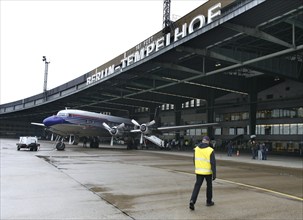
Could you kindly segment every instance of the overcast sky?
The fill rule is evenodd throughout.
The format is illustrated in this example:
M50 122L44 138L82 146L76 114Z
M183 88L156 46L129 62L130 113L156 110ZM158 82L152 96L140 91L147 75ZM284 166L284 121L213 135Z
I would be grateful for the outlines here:
M1 37L0 94L0 104L16 101L43 92L44 72L45 65L41 57L45 55L49 63L47 89L51 89L78 77L105 63L133 47L162 29L163 13L163 0L120 0L111 0L77 1L67 0L63 1L55 0L39 0L28 1L0 0L1 16ZM171 15L183 16L202 4L206 0L171 0Z

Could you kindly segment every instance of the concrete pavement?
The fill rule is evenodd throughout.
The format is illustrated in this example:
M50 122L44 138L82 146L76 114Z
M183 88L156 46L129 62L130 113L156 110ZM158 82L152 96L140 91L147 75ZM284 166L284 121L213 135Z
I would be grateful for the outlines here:
M136 151L101 149L84 149L80 147L68 146L65 151L55 151L49 142L41 143L41 148L39 152L21 151L16 151L16 140L0 139L1 147L1 219L123 219L287 219L302 219L302 192L297 196L292 197L284 193L279 194L243 185L239 185L220 179L214 181L215 207L205 207L205 195L202 191L194 213L188 209L188 202L195 179L192 170L191 152L141 151ZM218 160L226 161L233 160L240 163L261 163L270 166L284 166L295 167L294 169L302 168L302 159L286 158L271 158L267 161L259 161L251 160L249 155L231 158L219 153L216 155ZM281 178L273 175L271 178L273 182L278 182L282 185L289 184L294 188L298 188L298 181L302 182L302 178L293 177ZM221 167L220 172L227 174L235 172L232 167ZM247 170L241 171L238 175L247 179L251 178ZM259 176L261 182L264 177ZM296 182L291 185L292 179Z

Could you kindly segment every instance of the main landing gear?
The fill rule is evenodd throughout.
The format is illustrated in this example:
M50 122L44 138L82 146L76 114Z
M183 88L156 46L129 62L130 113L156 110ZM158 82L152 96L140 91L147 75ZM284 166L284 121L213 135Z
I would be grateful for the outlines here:
M57 150L59 151L63 151L65 149L64 138L60 136L57 136L55 140L55 145Z

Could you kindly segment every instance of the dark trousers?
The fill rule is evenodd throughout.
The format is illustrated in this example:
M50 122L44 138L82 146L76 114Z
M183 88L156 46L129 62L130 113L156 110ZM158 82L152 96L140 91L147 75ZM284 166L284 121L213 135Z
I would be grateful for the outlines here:
M201 186L205 177L207 185L206 194L207 203L210 203L212 200L212 175L202 175L196 174L196 183L195 183L191 198L191 202L192 200L195 205Z

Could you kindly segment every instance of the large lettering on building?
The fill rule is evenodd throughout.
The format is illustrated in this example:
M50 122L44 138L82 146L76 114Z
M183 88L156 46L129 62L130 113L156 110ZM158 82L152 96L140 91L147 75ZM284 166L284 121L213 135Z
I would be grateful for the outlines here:
M160 50L168 46L172 43L175 42L200 29L207 24L211 23L214 19L216 17L221 14L221 3L217 3L208 9L207 18L203 15L199 15L194 17L189 23L190 24L185 23L180 27L175 28L173 38L172 37L170 32L160 38L153 41L153 37L147 40L148 44L145 46L139 49L122 59L120 63L116 64L111 64L106 68L100 71L96 69L95 74L91 75L92 76L87 77L86 84L88 85L96 82L109 76L117 71L121 71L125 68L139 61Z

